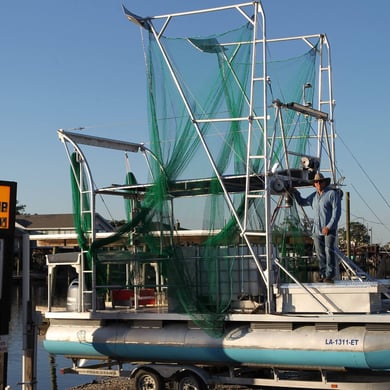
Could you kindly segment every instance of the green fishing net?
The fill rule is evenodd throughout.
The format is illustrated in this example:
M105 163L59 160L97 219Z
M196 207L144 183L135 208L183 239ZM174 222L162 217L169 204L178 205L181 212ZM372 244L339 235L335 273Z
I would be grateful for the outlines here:
M242 182L229 188L230 206L218 177L242 177L248 173L261 181L266 168L262 159L251 158L247 164L247 154L261 156L264 152L265 141L272 148L271 163L286 166L285 147L298 153L288 160L290 168L299 168L299 153L306 153L312 125L310 117L297 119L296 112L283 111L284 127L282 131L271 102L277 98L284 102L303 102L303 85L310 83L313 88L308 93L307 99L312 99L316 83L317 44L310 48L306 46L298 53L273 54L271 44L267 49L269 53L267 88L269 138L264 138L262 117L265 111L260 83L255 85L251 141L248 145L248 118L252 115L250 109L253 25L248 23L238 28L213 36L174 38L161 36L158 43L151 31L146 31L145 50L148 99L149 145L154 157L151 161L150 186L140 195L130 191L125 203L127 222L113 235L104 239L97 239L88 246L84 237L90 215L80 211L88 204L79 205L84 196L74 195L74 210L80 246L87 249L90 259L96 259L97 263L105 257L107 248L118 242L122 242L122 256L142 268L147 263L157 264L161 279L153 281L155 288L168 287L168 310L188 313L196 324L215 336L221 335L225 314L233 309L234 302L247 296L261 303L262 283L247 244L243 239L241 227L247 206L246 230L265 232L264 197L251 197L246 206ZM288 259L291 251L300 254L304 252L304 233L295 208L280 207L280 196L276 196L271 205L278 215L273 219L274 243L280 257ZM181 239L177 232L198 230L202 232L201 240ZM257 237L251 242L252 250L261 257L264 252L264 239ZM126 184L137 184L136 173L126 176ZM98 278L104 284L110 282L100 266ZM180 194L172 190L178 182L184 183ZM261 74L262 64L259 60L256 64L256 73ZM283 144L281 134L283 130L288 144ZM167 64L168 57L171 70Z

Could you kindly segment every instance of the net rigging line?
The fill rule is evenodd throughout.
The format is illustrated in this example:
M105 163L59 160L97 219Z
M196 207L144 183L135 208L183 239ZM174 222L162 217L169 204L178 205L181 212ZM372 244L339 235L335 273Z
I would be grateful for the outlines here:
M342 137L338 134L338 137L351 156L363 173L375 190L385 203L388 208L390 209L390 205L375 183L370 177L367 172L363 167L347 145L344 141ZM386 225L384 223L367 202L361 195L360 193L352 183L351 185L352 187L356 192L359 197L362 201L372 213L379 222L386 230L390 232L390 228Z

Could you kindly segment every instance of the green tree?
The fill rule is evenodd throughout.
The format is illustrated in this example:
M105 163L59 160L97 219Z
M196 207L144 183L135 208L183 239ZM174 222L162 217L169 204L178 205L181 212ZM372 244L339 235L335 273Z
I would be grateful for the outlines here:
M25 211L26 205L21 205L18 200L16 206L16 215L25 215Z
M356 248L360 246L370 244L370 236L367 227L363 224L359 222L350 222L350 242L351 248ZM340 249L346 249L347 244L346 239L346 229L341 227L338 232L339 245Z

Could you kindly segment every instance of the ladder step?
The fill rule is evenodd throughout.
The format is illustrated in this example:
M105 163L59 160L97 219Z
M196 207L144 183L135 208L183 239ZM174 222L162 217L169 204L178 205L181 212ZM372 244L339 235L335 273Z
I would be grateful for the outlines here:
M248 231L244 233L246 234L244 235L249 236L266 236L266 232L254 231Z
M258 121L259 120L265 120L265 117L263 116L254 116L253 119L254 120Z
M263 155L250 155L249 158L252 159L263 159L266 157Z
M268 256L265 254L257 254L257 257L260 258L265 258Z
M265 194L249 194L248 192L247 197L250 198L256 199L263 198L265 197Z

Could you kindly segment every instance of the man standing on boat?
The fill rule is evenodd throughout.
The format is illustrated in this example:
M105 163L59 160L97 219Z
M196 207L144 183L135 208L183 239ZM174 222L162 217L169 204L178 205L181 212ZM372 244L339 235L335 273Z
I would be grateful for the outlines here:
M316 191L311 194L307 198L303 198L299 192L295 188L292 192L297 202L301 206L312 206L314 213L313 224L312 229L314 245L319 263L319 282L332 283L336 273L336 262L335 247L338 223L341 215L341 201L339 192L329 186L330 182L330 178L326 178L320 173L316 173L313 181Z

